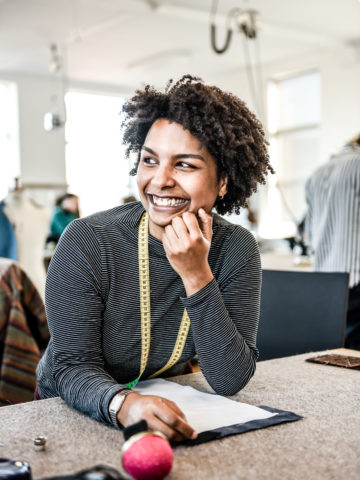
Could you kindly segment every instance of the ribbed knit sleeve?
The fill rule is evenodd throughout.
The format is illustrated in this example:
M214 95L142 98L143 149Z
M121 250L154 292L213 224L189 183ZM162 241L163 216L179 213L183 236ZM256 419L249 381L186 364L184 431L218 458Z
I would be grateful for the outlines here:
M46 287L46 310L51 338L53 356L52 375L59 395L71 406L87 414L100 421L111 423L108 413L108 404L114 394L121 390L121 386L105 371L101 341L102 337L102 321L104 306L99 280L102 278L100 249L91 227L83 222L75 221L69 225L57 247L49 268Z

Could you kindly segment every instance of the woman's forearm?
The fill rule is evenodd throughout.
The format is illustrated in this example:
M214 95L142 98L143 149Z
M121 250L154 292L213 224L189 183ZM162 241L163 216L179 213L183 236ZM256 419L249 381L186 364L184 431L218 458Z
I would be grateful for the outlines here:
M257 353L255 340L257 331L259 307L258 280L254 277L254 286L248 286L248 291L242 291L240 285L237 287L236 282L222 294L215 279L201 291L189 298L182 299L190 317L193 337L201 369L212 388L218 393L224 395L232 395L244 388L255 372Z

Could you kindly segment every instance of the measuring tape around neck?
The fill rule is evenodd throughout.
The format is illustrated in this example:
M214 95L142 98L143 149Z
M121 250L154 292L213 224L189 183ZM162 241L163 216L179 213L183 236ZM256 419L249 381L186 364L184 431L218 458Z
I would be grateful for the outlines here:
M138 251L139 273L140 302L141 322L141 353L140 372L138 377L127 385L128 388L133 388L140 379L146 368L150 350L151 326L150 286L149 264L148 241L148 215L145 211L140 220L138 235ZM183 315L178 334L173 351L168 361L164 366L148 378L154 378L173 366L178 362L182 354L190 327L190 319L185 308Z

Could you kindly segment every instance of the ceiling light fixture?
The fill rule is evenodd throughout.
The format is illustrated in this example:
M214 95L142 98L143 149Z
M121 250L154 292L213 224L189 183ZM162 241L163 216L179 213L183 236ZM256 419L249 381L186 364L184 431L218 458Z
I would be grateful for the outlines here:
M44 130L48 132L61 128L65 125L66 117L66 112L64 100L65 90L65 79L63 71L63 59L61 55L57 44L53 43L50 46L50 59L48 67L50 73L56 76L60 77L60 90L58 94L53 94L50 99L51 105L51 111L49 111L44 114L43 123ZM60 115L59 110L63 110L64 114Z
M55 73L60 71L62 67L62 61L58 48L57 44L53 43L50 46L50 60L48 68L50 73Z
M255 39L257 36L257 32L256 19L258 12L254 10L245 10L238 8L234 8L229 11L226 17L226 29L227 29L225 42L224 46L219 48L216 43L216 28L215 18L218 4L218 0L213 0L210 17L211 46L216 53L221 54L225 52L229 48L232 37L233 31L231 26L231 22L234 21L240 33L244 35L246 39Z

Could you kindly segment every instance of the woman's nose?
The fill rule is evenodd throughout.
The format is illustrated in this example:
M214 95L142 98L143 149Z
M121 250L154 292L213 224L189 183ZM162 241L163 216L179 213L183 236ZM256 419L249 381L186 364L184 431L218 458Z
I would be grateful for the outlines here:
M159 188L162 188L171 187L175 185L174 171L172 167L168 165L158 165L158 166L155 170L154 175L152 181L153 184Z

